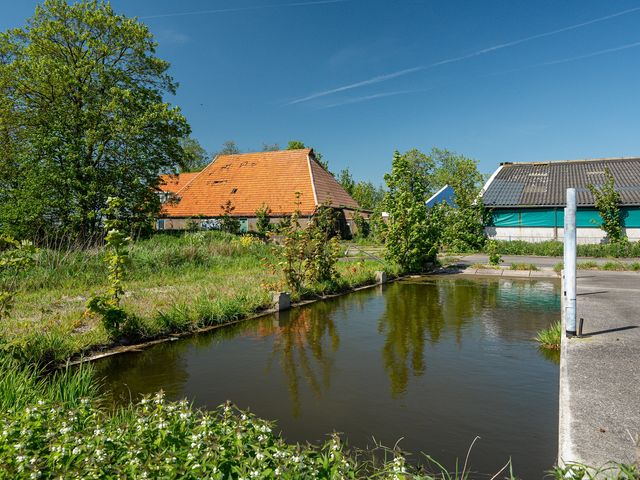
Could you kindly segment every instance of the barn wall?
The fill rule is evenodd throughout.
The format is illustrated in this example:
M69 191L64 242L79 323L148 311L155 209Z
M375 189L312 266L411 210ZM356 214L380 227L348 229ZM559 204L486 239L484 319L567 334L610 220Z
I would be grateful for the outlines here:
M551 240L555 240L562 241L564 233L564 228L533 227L485 227L485 232L488 238L498 240L503 240L507 241L520 240L530 242L539 242ZM577 244L596 244L604 242L605 232L598 228L583 228L577 227ZM640 228L625 228L625 233L630 241L640 241Z

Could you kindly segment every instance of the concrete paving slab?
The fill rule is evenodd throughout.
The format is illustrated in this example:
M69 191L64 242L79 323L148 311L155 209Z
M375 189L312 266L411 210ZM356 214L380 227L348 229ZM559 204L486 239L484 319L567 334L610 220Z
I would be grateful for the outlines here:
M544 269L544 268L537 271L531 271L530 277L542 278L560 278L559 274L557 273L552 269Z
M577 319L584 318L584 338L562 339L560 374L560 403L559 458L560 462L579 462L599 467L610 461L632 463L640 461L640 450L633 439L640 435L640 273L617 272L578 271Z
M504 270L500 269L477 269L476 273L477 275L490 276L502 276Z
M528 270L503 270L503 276L508 277L523 277L527 278L529 277L531 272Z

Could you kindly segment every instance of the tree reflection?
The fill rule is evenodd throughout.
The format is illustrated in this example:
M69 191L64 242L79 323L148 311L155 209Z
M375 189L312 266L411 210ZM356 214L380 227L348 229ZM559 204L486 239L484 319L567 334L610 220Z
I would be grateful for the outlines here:
M289 393L292 403L292 412L294 417L298 417L300 413L300 386L301 380L306 381L314 394L318 397L330 387L331 371L334 364L333 354L338 350L340 339L333 317L334 312L340 302L332 301L330 302L320 302L308 307L304 307L280 313L277 325L271 321L270 327L265 325L260 332L264 335L277 333L274 337L273 349L268 368L271 368L273 362L277 357L287 379Z
M447 329L454 333L456 343L461 343L464 328L485 306L496 306L498 282L483 283L440 280L413 282L391 285L386 296L385 311L379 321L378 330L385 338L382 354L385 369L390 379L392 396L397 397L403 394L406 390L410 375L421 376L426 370L425 351L425 343L428 339L432 344L438 343Z

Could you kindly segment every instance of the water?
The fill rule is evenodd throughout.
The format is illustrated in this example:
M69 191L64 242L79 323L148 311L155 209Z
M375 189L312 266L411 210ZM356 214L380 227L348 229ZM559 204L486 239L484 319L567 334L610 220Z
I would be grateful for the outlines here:
M559 318L559 284L551 281L516 281L501 279L468 280L457 277L428 277L413 281L405 281L363 291L179 341L159 345L142 352L112 357L96 364L116 399L122 400L163 389L170 399L188 398L200 407L214 407L228 400L265 418L275 420L288 441L321 441L332 431L343 432L352 446L373 446L373 438L391 447L400 439L399 447L413 453L412 461L425 461L421 451L452 467L457 457L463 459L476 435L481 437L472 449L470 462L475 472L496 473L511 456L515 472L523 478L539 478L554 464L557 447L558 368L552 359L545 358L532 339L538 331Z

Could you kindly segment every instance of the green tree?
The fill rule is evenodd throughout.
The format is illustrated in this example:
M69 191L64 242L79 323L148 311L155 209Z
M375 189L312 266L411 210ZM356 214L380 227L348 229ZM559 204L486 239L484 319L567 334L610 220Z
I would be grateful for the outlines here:
M605 232L610 243L618 243L626 240L623 230L623 225L619 205L621 200L620 195L615 188L615 180L609 169L605 167L604 174L605 178L603 184L599 187L589 183L588 187L594 198L594 204L602 219L602 224L601 228Z
M183 150L183 155L178 164L180 172L195 172L200 171L210 162L206 151L200 144L197 139L190 137L186 137L181 139L180 140L180 144Z
M479 192L483 181L483 177L478 170L476 161L445 149L434 148L429 155L435 166L433 177L434 188L440 188L448 184L453 188L455 196L453 202L453 206L443 203L434 207L431 215L438 227L441 245L453 251L461 252L477 250L483 246L485 241L484 228L486 213Z
M426 156L416 155L416 151L412 150L403 155L396 151L393 158L391 173L384 175L388 190L385 197L384 206L390 216L386 231L387 257L391 260L397 262L405 272L421 272L426 270L429 263L434 261L437 253L437 233L434 227L429 221L429 214L426 204L427 194L430 190L433 165Z
M148 225L160 208L159 197L155 194L160 172L169 170L184 157L179 140L189 134L189 127L181 112L164 101L165 94L175 94L176 84L168 72L169 64L155 56L156 44L148 28L138 21L115 13L109 3L95 0L84 0L71 4L63 0L45 0L25 26L0 33L0 214L0 224L3 231L22 237L36 237L39 232L55 233L82 240L101 235L102 211L109 196L122 197L127 229Z
M303 149L307 148L303 142L296 140L292 140L288 142L287 146L287 150L292 150Z
M234 140L228 140L224 142L220 151L216 152L211 156L214 158L220 155L234 155L242 153Z
M266 152L275 151L279 151L280 149L280 147L278 143L271 144L263 143L262 150L262 151Z
M375 210L382 202L386 193L383 188L379 186L377 187L372 184L374 183L363 181L358 181L355 185L351 194L352 198L360 205L360 207L366 210Z
M470 194L476 196L483 182L483 176L478 170L476 161L446 149L441 149L435 148L430 152L430 156L436 167L434 173L434 187L438 189L448 184L453 187L455 191L464 191L465 195Z
M338 181L345 190L349 195L353 195L356 184L348 168L344 168L346 169L341 170L338 176Z

